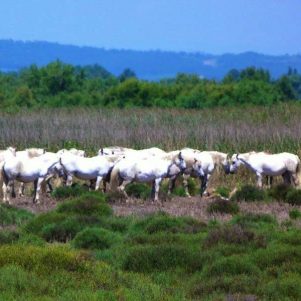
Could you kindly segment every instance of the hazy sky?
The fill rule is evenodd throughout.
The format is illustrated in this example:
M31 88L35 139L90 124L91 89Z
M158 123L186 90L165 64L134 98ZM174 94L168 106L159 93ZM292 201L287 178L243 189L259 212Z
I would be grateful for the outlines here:
M198 51L218 54L228 52L237 53L247 51L253 51L269 54L292 54L301 53L301 0L0 0L0 39L31 40L51 41L68 44L113 48L137 49L141 50L156 49L182 51Z

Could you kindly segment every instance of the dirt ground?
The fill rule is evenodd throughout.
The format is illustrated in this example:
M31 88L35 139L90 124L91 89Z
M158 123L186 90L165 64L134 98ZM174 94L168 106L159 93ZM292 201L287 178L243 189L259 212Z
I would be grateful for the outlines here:
M206 222L213 219L216 219L220 221L228 221L233 217L229 214L208 214L207 209L208 205L217 197L193 197L189 198L185 197L174 197L160 204L154 203L148 200L144 201L139 199L132 199L127 203L118 201L109 203L111 206L114 212L117 216L126 216L130 215L143 216L156 212L162 211L174 216L190 216L196 219ZM239 202L240 212L261 213L270 214L276 217L279 222L283 222L289 218L289 211L296 207L294 207L286 203L276 202L267 203L259 202L253 202L249 203L245 202ZM32 198L27 196L11 199L11 205L19 208L23 208L34 213L40 213L52 210L57 206L58 202L53 198L42 193L41 197L40 204L32 204Z

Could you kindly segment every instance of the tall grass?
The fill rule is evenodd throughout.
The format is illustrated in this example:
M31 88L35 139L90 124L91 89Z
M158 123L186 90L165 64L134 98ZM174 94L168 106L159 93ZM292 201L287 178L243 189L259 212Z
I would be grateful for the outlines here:
M32 146L46 147L50 150L55 150L64 147L78 146L89 150L93 152L102 146L117 145L138 148L144 148L152 146L157 146L167 150L178 149L187 146L200 149L213 149L228 152L242 152L252 150L266 150L275 152L286 151L297 152L301 147L301 125L300 121L301 107L297 102L289 104L281 104L270 107L256 107L252 106L235 108L219 108L200 110L162 109L89 109L45 109L37 111L24 111L13 114L0 113L0 147L4 148L9 145L14 145L20 148Z

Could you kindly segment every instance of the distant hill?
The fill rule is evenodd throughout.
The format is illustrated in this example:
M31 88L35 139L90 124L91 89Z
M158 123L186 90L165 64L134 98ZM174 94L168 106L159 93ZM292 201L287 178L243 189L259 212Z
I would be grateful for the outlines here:
M75 65L89 65L97 63L105 68L113 74L118 75L126 68L130 68L136 73L139 78L151 80L157 80L162 78L171 77L180 72L190 73L194 73L206 78L210 78L221 79L230 69L242 69L249 66L260 67L269 70L272 76L276 78L287 72L289 67L294 68L301 72L301 55L287 55L277 56L265 55L252 52L247 52L239 54L233 54L213 55L201 53L174 52L154 50L156 51L144 51L107 49L91 47L83 47L44 42L27 42L7 40L0 40L0 70L5 71L15 71L33 64L41 66L57 59Z

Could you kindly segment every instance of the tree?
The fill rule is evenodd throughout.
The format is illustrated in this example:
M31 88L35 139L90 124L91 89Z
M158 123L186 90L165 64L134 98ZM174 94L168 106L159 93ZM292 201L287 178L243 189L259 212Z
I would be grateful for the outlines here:
M126 80L130 78L136 78L136 75L134 71L128 68L126 68L119 76L119 78L120 82L124 82Z

